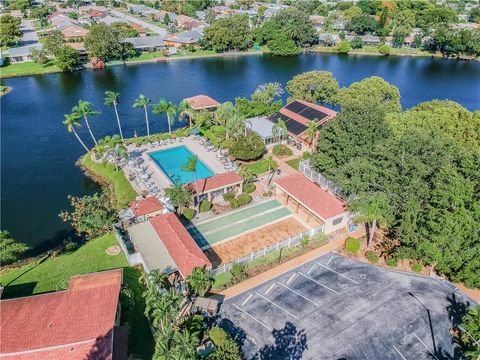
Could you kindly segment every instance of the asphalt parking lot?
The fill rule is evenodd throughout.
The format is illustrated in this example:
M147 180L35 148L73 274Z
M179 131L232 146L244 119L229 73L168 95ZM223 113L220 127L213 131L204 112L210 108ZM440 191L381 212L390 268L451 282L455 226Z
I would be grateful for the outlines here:
M474 302L454 288L450 283L431 278L391 271L329 253L279 276L259 286L225 301L220 308L221 326L231 333L242 346L242 350L248 359L325 359L329 360L350 359L396 359L400 360L443 359L461 359L460 354L449 333L452 323L465 310L465 304Z

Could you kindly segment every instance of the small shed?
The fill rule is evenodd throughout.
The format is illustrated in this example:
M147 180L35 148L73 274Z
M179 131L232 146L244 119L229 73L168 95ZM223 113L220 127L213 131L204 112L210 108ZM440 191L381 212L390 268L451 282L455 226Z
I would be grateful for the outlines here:
M213 316L217 315L218 307L218 300L212 298L198 297L197 297L195 301L192 309L194 312L198 311L205 312Z

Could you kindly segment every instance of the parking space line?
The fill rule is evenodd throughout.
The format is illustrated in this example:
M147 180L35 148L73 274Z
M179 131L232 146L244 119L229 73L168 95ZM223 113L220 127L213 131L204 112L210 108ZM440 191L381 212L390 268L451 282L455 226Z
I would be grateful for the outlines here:
M298 292L285 285L281 283L277 283L280 285L296 294L301 297L310 302L316 306L320 306L319 304L310 299Z
M308 276L311 272L312 271L314 270L317 265L317 263L314 263L307 272Z
M317 284L329 290L338 295L339 295L339 293L327 286L304 274L300 272L298 272L298 274Z
M257 292L256 293L256 294L276 307L293 317L293 318L298 319L298 317L294 315L280 306L276 304L272 301Z
M270 287L266 290L265 295L269 295L267 294L275 287L275 283L272 283Z
M243 313L245 314L263 326L267 329L271 331L273 331L273 329L268 326L261 321L257 319L253 316L247 312L238 307L236 304L233 304L233 306Z
M393 347L396 351L401 357L403 360L407 360L406 359L401 352L397 349L395 345L393 345Z
M417 336L415 332L413 332L413 334L422 344L431 354L436 360L439 360L435 355L423 341Z
M250 294L242 303L241 305L244 306L250 299L253 295L254 294Z
M289 279L288 279L286 283L289 284L297 277L297 273L293 273Z
M337 274L338 275L343 277L349 280L358 285L360 283L356 281L347 276L336 271L320 263L317 264L321 266L324 268Z
M342 353L347 350L352 348L352 346L350 345L342 349L331 354L328 355L330 356L336 356Z
M334 256L331 256L327 262L327 265L329 265L329 263L333 260Z

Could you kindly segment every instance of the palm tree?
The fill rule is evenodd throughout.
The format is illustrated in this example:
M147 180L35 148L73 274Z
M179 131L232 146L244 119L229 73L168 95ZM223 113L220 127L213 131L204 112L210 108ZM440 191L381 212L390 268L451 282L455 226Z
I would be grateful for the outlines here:
M153 270L148 274L148 278L151 283L161 288L165 288L168 280L168 276L163 272L158 271L160 270Z
M118 134L114 134L116 135L110 136L108 135L103 138L99 140L97 145L95 148L99 156L105 158L105 155L108 155L111 151L115 149L116 145L121 144L122 140Z
M79 101L78 105L72 108L72 112L78 115L83 117L87 126L87 128L95 144L97 146L97 142L91 130L88 119L88 116L100 114L99 112L93 110L92 105L90 102L79 100Z
M164 99L160 99L159 103L154 106L153 112L158 115L161 115L162 113L166 113L167 117L168 126L169 130L169 134L171 135L171 125L173 124L175 116L178 110L178 109L177 105Z
M278 136L279 140L280 144L282 139L282 138L286 133L287 135L287 130L286 123L280 118L278 118L276 123L274 124L272 128L272 132L274 136Z
M107 106L113 106L116 116L118 126L120 134L122 141L124 141L121 125L117 108L119 101L120 94L112 91L106 91L105 94L104 104Z
M77 133L75 129L75 127L81 127L80 123L79 122L80 116L77 114L71 113L73 114L65 114L65 119L62 123L67 126L67 128L68 132L72 132L80 143L83 146L87 153L89 152L89 149L81 139Z
M178 358L188 360L193 360L197 358L197 353L196 349L198 345L199 341L196 336L192 335L188 329L183 329L183 330L175 332L174 337L175 343L176 341L178 352L182 355Z
M276 163L272 156L271 155L266 158L266 159L268 167L268 172L269 174L267 178L268 180L267 187L268 189L273 178L274 167Z
M188 160L186 164L181 167L181 170L184 171L189 172L193 172L195 177L195 184L196 202L198 206L199 204L199 192L197 188L197 171L198 157L196 156L191 156Z
M350 209L356 213L355 222L365 222L368 230L368 234L367 247L369 247L373 241L376 229L378 223L382 226L387 225L390 221L390 217L388 209L389 207L387 197L383 194L378 194L362 197L358 197L350 202Z
M187 117L189 121L188 126L191 127L191 107L189 103L183 100L183 101L180 102L177 107L178 119L179 122L183 120L185 116Z
M207 291L213 284L214 279L213 278L204 267L195 267L190 275L186 276L186 282L188 286L191 291L199 296L204 296Z
M138 108L144 108L146 124L147 132L147 139L151 138L150 137L149 123L148 114L147 108L151 102L151 100L143 95L140 95L135 101L133 105L133 107Z
M128 159L128 151L126 147L123 143L121 143L116 145L113 153L114 155L114 161L116 169L117 172L119 169L118 167L119 159L122 160Z
M308 124L308 126L305 132L307 139L312 145L313 148L315 148L315 144L314 143L317 133L318 135L317 119L313 119L315 120L311 120Z

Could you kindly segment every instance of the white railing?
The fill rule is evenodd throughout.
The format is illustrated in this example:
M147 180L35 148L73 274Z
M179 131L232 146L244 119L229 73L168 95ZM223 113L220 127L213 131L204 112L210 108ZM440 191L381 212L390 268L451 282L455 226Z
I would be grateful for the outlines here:
M134 249L133 250L129 250L127 245L125 242L123 237L116 225L113 226L114 233L118 243L125 255L130 266L142 265L146 273L149 273L150 271L146 265L146 264L141 254Z
M320 173L312 169L310 165L309 160L301 160L299 167L299 171L304 175L321 186L321 187L346 200L349 198L342 189L338 185L333 182L329 180Z
M226 272L230 270L234 264L245 264L251 262L255 260L263 257L272 252L277 251L283 248L290 248L299 245L304 237L309 237L324 231L324 225L312 229L298 234L285 240L276 243L266 247L257 251L241 257L232 262L223 264L216 268L210 270L211 275L214 276Z

